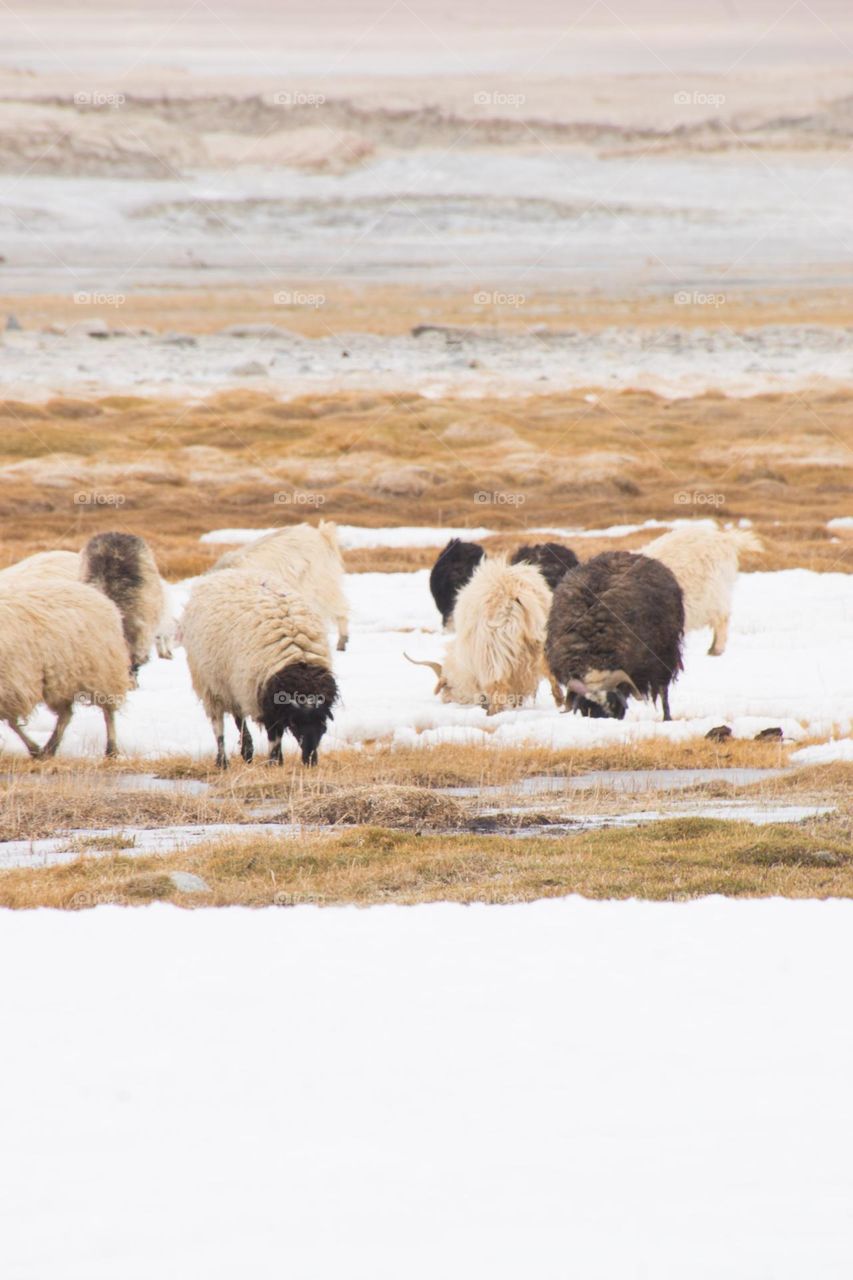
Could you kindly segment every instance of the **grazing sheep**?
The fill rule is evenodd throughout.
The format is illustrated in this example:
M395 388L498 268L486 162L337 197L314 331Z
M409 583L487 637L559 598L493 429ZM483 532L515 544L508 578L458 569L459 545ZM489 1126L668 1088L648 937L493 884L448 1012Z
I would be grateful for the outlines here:
M343 562L334 522L321 521L317 527L304 523L269 533L244 546L226 553L212 566L212 571L232 568L253 569L274 575L281 585L287 586L302 595L323 618L335 623L338 633L337 650L345 650L349 636L349 608L343 585Z
M17 579L25 574L30 581L39 578L47 578L55 580L79 581L80 573L80 562L78 553L64 550L38 552L0 571L0 584L13 577Z
M642 549L643 554L662 562L673 572L683 591L687 631L710 627L714 632L709 654L720 655L726 650L733 589L739 566L739 554L744 551L763 551L763 544L755 534L747 530L721 530L698 525L694 527L685 525L663 535Z
M681 650L684 627L683 594L672 572L659 562L639 554L619 551L602 553L566 574L556 589L547 628L545 652L554 680L552 687L560 705L560 686L567 686L565 705L588 715L623 718L628 694L662 700L664 720L671 720L668 695L669 686L682 667Z
M145 540L131 533L109 532L92 536L80 553L80 575L82 580L98 588L117 606L121 615L127 647L130 654L131 674L135 683L140 666L147 662L164 607L164 589L154 558Z
M511 564L526 563L531 564L539 569L552 591L568 570L575 567L579 562L577 555L568 547L553 541L541 544L525 545L517 550L511 560Z
M122 620L116 607L99 591L78 581L50 580L3 574L0 584L0 716L13 730L33 757L50 757L56 753L77 701L89 701L102 708L107 732L106 755L117 754L114 716L130 685ZM58 716L47 743L41 748L27 735L21 724L42 701Z
M504 557L496 557L482 562L459 594L454 612L455 634L448 647L443 664L423 662L417 664L431 667L439 677L435 691L444 701L485 705L488 715L521 704L526 697L534 697L544 671L543 648L551 594L539 570L530 565L508 565Z
M338 692L332 670L324 621L295 590L274 585L272 577L249 569L235 568L204 576L194 586L180 625L193 685L211 722L217 742L217 766L227 768L224 741L224 715L231 714L238 728L243 759L252 760L254 749L246 718L252 717L265 727L270 743L270 761L282 762L281 741L288 729L300 745L303 764L316 765L318 745L326 730Z
M458 594L470 580L475 570L484 557L484 549L479 544L463 541L458 538L452 538L440 553L430 573L429 584L430 590L445 627L450 627Z

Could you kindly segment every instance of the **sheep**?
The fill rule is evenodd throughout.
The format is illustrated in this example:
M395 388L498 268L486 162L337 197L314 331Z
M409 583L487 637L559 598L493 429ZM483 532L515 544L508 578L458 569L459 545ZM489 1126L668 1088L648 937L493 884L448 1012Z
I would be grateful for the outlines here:
M69 581L78 581L80 574L80 563L78 553L64 550L41 551L13 564L0 572L0 584L13 577L17 579L26 574L28 579L45 578Z
M727 642L733 590L739 567L739 554L744 551L761 552L764 548L760 539L749 530L721 530L703 525L686 525L666 533L643 548L643 554L656 559L671 569L683 590L687 631L711 627L713 634L709 655L723 655Z
M534 565L539 569L552 591L568 570L576 566L579 562L577 555L567 546L553 542L525 545L516 551L511 560L511 564L526 563Z
M457 597L462 588L468 583L485 554L483 547L478 544L451 538L439 555L430 573L429 584L431 593L445 628L451 627Z
M565 709L578 710L587 715L624 718L628 694L662 700L663 720L670 720L669 686L682 668L681 652L684 628L683 594L672 572L659 561L624 551L604 552L566 574L554 593L545 642L545 654L553 676L552 691L561 706L562 685L566 686Z
M335 623L338 633L337 650L345 651L349 637L349 608L343 585L343 562L334 522L322 521L315 527L304 523L271 532L242 547L226 553L212 566L211 572L231 568L257 569L276 576L280 582L301 594L323 618Z
M106 725L106 756L114 756L117 751L114 716L130 686L126 648L119 611L101 592L78 581L50 580L3 574L0 583L0 716L21 740L33 758L50 757L56 753L73 712L75 702L87 700L101 707ZM40 748L20 725L42 701L58 716L49 740Z
M278 585L270 576L240 567L203 576L195 585L182 618L181 630L193 686L212 724L217 746L217 766L227 768L224 740L224 715L231 714L240 734L240 753L246 762L253 758L254 748L247 721L250 716L264 726L270 742L270 762L282 763L281 739L288 729L300 745L303 765L317 764L317 747L326 730L339 692L332 672L325 623L296 591Z
M433 668L439 678L435 691L444 701L483 705L489 715L535 696L544 668L543 647L551 594L539 570L530 565L509 565L504 556L483 560L458 596L454 613L455 633L446 653L444 663L416 662Z
M140 666L148 661L153 640L158 628L165 603L164 588L153 556L145 540L131 533L107 532L92 536L80 552L80 575L82 580L98 588L115 603L121 614L126 642L130 657L131 674L135 684Z

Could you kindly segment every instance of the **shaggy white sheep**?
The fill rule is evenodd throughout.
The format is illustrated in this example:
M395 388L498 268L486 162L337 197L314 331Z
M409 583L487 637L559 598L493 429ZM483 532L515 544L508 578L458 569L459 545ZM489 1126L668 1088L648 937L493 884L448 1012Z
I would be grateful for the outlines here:
M643 554L662 562L672 571L683 592L687 631L710 627L714 632L709 654L720 655L724 652L727 641L733 588L738 574L739 556L744 551L763 551L763 544L755 534L747 530L722 530L702 525L685 525L664 534L642 549Z
M435 691L443 701L485 705L488 715L519 705L527 698L535 696L540 679L551 674L545 669L543 648L552 594L539 569L524 563L509 565L504 556L482 560L456 598L454 613L455 634L447 648L444 663L421 662L433 669L439 677Z
M8 723L33 757L54 755L71 718L75 702L88 701L102 708L107 732L106 755L116 754L115 709L121 704L130 685L125 641L119 611L101 592L82 583L9 574L0 580L0 717ZM21 724L42 701L58 716L52 734L42 749L26 733Z
M345 650L348 641L349 623L349 608L343 585L343 564L335 523L321 521L316 528L308 524L300 524L265 535L251 543L226 553L214 565L212 571L236 567L259 570L301 594L322 617L336 625L338 633L338 651Z
M195 585L182 618L181 631L193 685L212 724L217 744L217 765L227 767L224 740L224 715L231 714L238 728L243 759L251 761L254 749L246 720L251 716L265 727L270 743L272 760L281 762L281 741L288 729L300 744L304 764L317 764L317 747L327 727L337 695L324 622L297 592L272 582L272 575L260 574L251 569L235 568L203 576Z
M116 532L107 532L93 536L80 553L80 573L82 580L98 588L115 603L121 614L126 642L130 654L131 672L135 681L140 666L148 661L153 641L159 628L165 605L163 585L153 555L144 539L135 535Z

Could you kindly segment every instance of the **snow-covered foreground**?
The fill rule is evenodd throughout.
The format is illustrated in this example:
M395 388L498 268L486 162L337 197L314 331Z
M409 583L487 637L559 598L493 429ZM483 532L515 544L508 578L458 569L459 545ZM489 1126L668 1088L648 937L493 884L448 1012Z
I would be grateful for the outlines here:
M10 914L0 916L4 1049L0 1061L4 1160L0 1164L3 1280L145 1280L162 1277L388 1280L446 1277L726 1280L848 1280L853 1244L851 1160L853 1025L844 1015L853 960L853 903L707 900L687 904L595 903L573 898L527 905L185 912L166 907Z
M732 628L727 652L721 657L707 656L708 634L700 632L688 637L684 672L673 689L671 723L663 724L657 707L632 702L625 721L594 720L558 713L543 680L534 706L487 717L482 709L441 703L433 694L434 674L405 662L404 651L416 658L441 658L446 641L428 589L428 572L349 575L346 586L354 612L348 651L333 656L343 699L324 742L326 747L356 747L381 738L399 746L428 746L446 742L507 745L536 744L552 747L607 745L653 737L682 741L727 721L737 736L749 737L770 725L780 725L791 739L853 732L853 575L799 570L741 575L736 588ZM214 735L192 690L183 651L177 648L173 662L154 659L141 671L141 688L131 694L118 719L119 745L127 753L212 755ZM80 707L61 747L63 754L100 754L103 749L103 722L99 710ZM30 721L37 740L47 736L54 717L41 708ZM22 754L19 742L5 726L0 732L3 749ZM228 725L231 751L236 744L236 730ZM185 586L174 590L178 600L190 590Z

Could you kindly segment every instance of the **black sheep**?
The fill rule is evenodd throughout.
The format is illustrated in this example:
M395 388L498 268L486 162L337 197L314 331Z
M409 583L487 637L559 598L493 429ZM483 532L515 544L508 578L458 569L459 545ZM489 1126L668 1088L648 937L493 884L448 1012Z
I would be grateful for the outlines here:
M587 715L623 718L628 695L661 700L665 720L671 720L668 695L669 685L682 668L681 651L685 620L682 592L672 572L661 563L643 555L620 551L603 553L567 573L556 588L548 624L545 649L547 660L556 681L567 689L565 706Z
M448 626L451 620L459 591L467 584L484 555L484 549L479 544L462 541L458 538L452 538L441 552L431 571L429 582L431 594L442 617L444 626Z
M552 591L554 590L566 572L579 564L578 556L568 547L555 542L548 542L539 544L525 545L519 548L512 557L511 564L526 563L534 565L539 569Z

